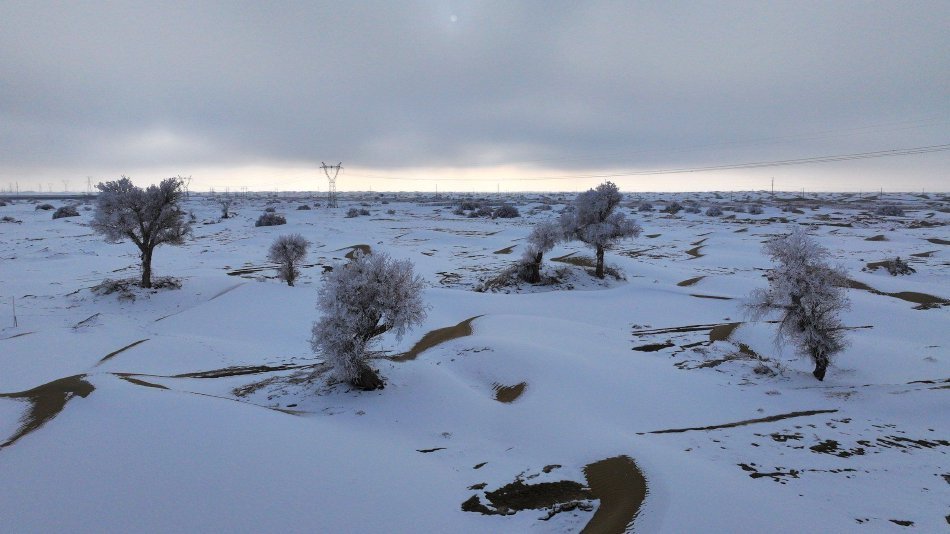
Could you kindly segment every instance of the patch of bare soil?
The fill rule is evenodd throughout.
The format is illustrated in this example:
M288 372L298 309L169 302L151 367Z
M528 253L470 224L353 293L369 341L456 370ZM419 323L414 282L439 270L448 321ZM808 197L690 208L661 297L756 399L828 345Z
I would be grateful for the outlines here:
M676 285L680 287L689 287L694 285L706 277L704 276L700 276L688 279L677 283Z
M526 382L521 382L512 386L508 386L496 383L493 384L494 398L497 401L504 403L512 403L520 397L526 388L527 384Z
M848 279L845 284L847 288L863 290L879 295L888 296L920 305L914 309L926 309L943 306L950 304L950 300L932 295L916 292L883 292L875 289L859 281Z
M660 343L650 344L633 347L633 350L644 352L653 352L677 346L674 343L667 341L668 342Z
M722 300L733 300L733 298L731 297L717 296L713 295L695 294L691 294L688 296L699 298L711 299Z
M482 513L486 515L511 515L523 510L552 508L572 502L590 500L593 496L590 490L577 482L566 480L533 484L527 484L519 477L514 481L493 491L485 492L485 496L493 508L483 505L477 494L462 503L462 510Z
M17 334L4 338L0 339L0 341L8 340L28 335L29 335L35 332L26 332Z
M219 369L179 374L171 376L171 378L200 378L204 379L229 377L280 371L312 367L316 364L304 364L300 365L291 365L269 366L265 365L255 366L235 366Z
M30 408L20 420L20 426L13 435L0 445L0 449L11 445L24 436L40 428L58 415L69 401L77 395L85 398L95 389L93 385L85 380L85 375L77 375L69 377L62 378L23 392L9 393L0 393L0 398L7 398L26 401L30 403Z
M389 359L396 362L404 362L413 360L423 352L438 345L452 340L471 335L473 333L472 322L482 315L478 315L464 320L455 325L434 330L427 333L406 352L401 354L390 357Z
M700 245L686 251L686 255L687 254L693 257L689 259L695 259L705 256L699 251L705 246Z
M96 365L98 366L119 354L149 340L149 338L139 340L132 343L123 347L104 356Z
M934 244L943 245L950 245L950 241L938 238L928 238L927 241Z
M648 234L650 235L645 235L646 238L654 239L661 236L663 234Z
M596 264L593 258L581 256L575 256L576 252L573 252L566 255L553 258L550 261L564 263L586 268L594 268Z
M888 241L887 237L883 234L879 234L874 236L866 238L865 237L865 241Z
M930 251L918 253L914 253L910 255L913 257L924 258L932 257L932 255L939 251L933 250L935 251Z
M130 374L116 373L119 378L133 384L141 386L154 388L158 389L169 390L166 386L149 382L136 378Z
M705 431L749 425L754 424L772 422L787 419L829 413L836 413L838 409L831 409L829 410L822 410L800 411L741 421L716 425L700 427L693 427L670 429L654 431L648 433L652 434L679 433L690 431Z
M582 532L587 533L607 533L626 532L632 525L647 494L646 480L634 461L629 456L617 456L589 464L583 469L591 493L600 503L595 513Z
M344 257L347 259L351 260L355 259L355 255L357 251L361 252L365 255L371 254L371 246L364 244L357 244L347 248L351 249ZM339 250L345 250L344 248Z
M516 245L512 245L504 248L493 252L493 254L509 254L512 252Z

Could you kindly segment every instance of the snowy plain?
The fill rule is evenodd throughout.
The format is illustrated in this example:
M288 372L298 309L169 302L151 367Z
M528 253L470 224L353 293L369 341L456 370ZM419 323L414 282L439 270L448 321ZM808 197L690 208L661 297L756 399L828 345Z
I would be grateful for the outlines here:
M57 219L22 198L0 208L0 215L19 220L0 225L0 532L261 532L571 532L583 530L606 502L590 498L585 506L489 514L462 510L462 503L520 479L526 485L564 481L587 485L584 468L606 459L630 458L646 481L646 498L634 506L629 529L638 532L851 532L946 531L950 522L950 307L950 200L945 196L824 194L801 199L789 194L627 194L621 209L643 226L643 234L607 252L607 263L626 278L597 281L581 265L593 252L578 241L560 245L545 258L545 273L565 277L560 285L474 290L516 260L534 223L555 218L572 195L511 195L522 216L511 219L470 218L454 214L458 195L375 194L346 195L339 208L296 209L326 202L306 195L234 199L229 219L221 219L218 198L192 194L183 207L195 215L192 238L183 246L157 248L152 266L156 275L181 278L182 289L134 292L135 299L95 294L89 289L104 280L138 276L138 252L131 243L107 244L88 227L91 202L52 200L53 205L78 203L80 216ZM308 377L321 359L309 349L316 294L326 268L340 267L357 245L411 260L427 282L428 319L401 340L385 337L379 347L392 357L374 361L387 385L381 391L359 392ZM831 365L824 383L812 378L810 363L773 344L774 324L747 322L740 305L751 289L765 285L762 242L803 224L850 274L852 309L843 316L850 345ZM313 243L301 280L288 288L265 259L270 242L287 233L299 233ZM898 256L909 260L916 274L894 277L872 264ZM672 199L699 201L702 213L662 214L659 209ZM256 228L253 223L268 205L287 218L287 225ZM904 217L876 216L873 209L886 202L904 207ZM755 203L765 207L762 215L730 210ZM702 214L710 204L727 208L720 218ZM345 218L348 207L366 208L371 215ZM431 331L426 350L410 350ZM653 202L656 211L638 211L642 200Z

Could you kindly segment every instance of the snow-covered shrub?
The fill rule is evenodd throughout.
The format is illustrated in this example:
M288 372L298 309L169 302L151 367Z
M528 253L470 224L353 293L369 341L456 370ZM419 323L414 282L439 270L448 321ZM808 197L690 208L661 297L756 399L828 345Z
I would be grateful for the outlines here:
M52 216L52 219L56 219L68 217L72 217L81 216L77 210L74 206L63 206L57 209L56 209Z
M651 212L654 210L654 206L649 202L643 201L645 202L640 203L638 207L638 211L643 212Z
M878 207L875 213L881 216L894 216L903 217L905 214L902 208L898 206L894 205L885 205Z
M489 206L479 206L473 213L475 217L491 217L494 213L493 209Z
M673 201L666 205L662 211L664 213L668 213L674 215L683 209L683 206L679 202Z
M560 221L564 234L580 240L595 248L596 252L595 275L599 278L604 278L604 250L611 248L620 239L639 236L642 228L632 220L628 220L623 213L613 211L621 202L622 196L615 184L608 181L577 196L574 203L574 209L563 213Z
M366 208L361 208L359 211L359 215L362 216L369 216L370 214L369 210L365 209Z
M718 217L723 215L722 209L718 206L710 206L706 211L704 215L714 217Z
M684 211L687 213L694 214L699 214L701 211L699 206L697 205L690 205L686 207Z
M54 208L54 206L50 204L46 203L42 203L35 206L35 210L46 210L46 211L55 209Z
M909 275L917 272L907 262L898 257L893 260L886 261L884 266L892 276L905 275Z
M519 276L528 283L538 283L541 279L540 271L543 255L564 239L564 232L559 224L550 221L537 224L529 235L524 253L520 263Z
M272 206L267 206L264 211L267 213L275 213L276 211L276 207Z
M464 216L465 214L465 210L461 207L463 206L458 206L451 212L455 215L460 216Z
M300 273L299 266L307 256L307 249L310 243L299 234L281 235L276 239L269 249L267 260L279 264L278 277L282 280L286 281L289 286L293 286Z
M300 210L311 210L311 207L309 206L310 205L304 204L299 206L295 209Z
M145 189L135 186L128 177L123 176L120 180L100 183L96 187L100 191L96 198L96 206L91 225L93 230L103 235L107 241L115 243L129 239L140 249L142 270L141 287L151 289L151 262L154 249L161 244L181 245L191 229L180 207L184 181L181 177L163 179L158 186L152 185Z
M764 250L776 265L767 272L769 283L768 288L754 290L744 307L756 322L773 311L779 314L779 326L776 338L777 343L792 342L800 355L810 357L815 366L813 374L818 380L822 381L831 358L846 347L845 331L839 317L839 313L849 308L849 302L844 289L847 284L847 277L842 268L828 264L829 252L799 227L787 236L772 239L766 243Z
M492 218L513 218L520 217L520 213L518 209L514 206L509 204L503 204L495 209L492 215Z
M346 218L353 218L357 217L361 214L360 213L358 209L354 207L350 207L347 211L345 215Z
M286 220L284 216L277 214L273 212L265 212L259 217L255 223L255 227L266 226L270 226L281 225L286 224Z
M396 213L397 212L393 209L388 209L386 212L387 215L395 215Z
M23 221L18 220L11 216L2 216L4 217L0 218L0 222L9 223L20 223Z
M231 198L225 197L221 197L218 201L221 212L221 218L226 219L230 217L230 208L233 202Z
M747 211L750 214L755 215L759 215L763 214L763 207L757 204L752 204L748 206Z
M0 200L0 207L4 207L8 205L8 203L3 200Z
M358 251L351 262L330 272L318 295L317 307L324 315L313 325L311 343L314 352L323 355L334 370L338 378L364 390L381 389L384 384L378 373L368 365L372 346L382 333L393 332L399 340L409 328L422 322L426 316L426 308L422 302L423 279L414 273L410 260L394 260L384 253L364 254Z

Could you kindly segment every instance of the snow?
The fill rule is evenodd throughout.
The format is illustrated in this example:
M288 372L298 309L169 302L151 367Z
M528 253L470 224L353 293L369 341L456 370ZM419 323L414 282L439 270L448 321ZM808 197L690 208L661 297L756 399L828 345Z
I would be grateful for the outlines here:
M852 278L882 292L912 291L950 298L947 247L926 239L949 240L947 202L908 195L886 199L905 208L906 217L873 217L874 201L840 194L798 203L752 193L750 201L732 202L709 195L628 195L618 209L641 224L644 233L606 252L606 263L624 273L627 280L596 280L579 267L551 260L569 253L590 258L592 250L579 241L561 243L544 256L543 273L572 268L569 285L474 292L476 284L519 259L535 222L554 220L568 197L541 211L542 195L508 199L523 215L514 219L471 219L450 214L458 202L402 195L351 197L335 209L295 210L310 198L234 199L235 217L221 221L218 201L193 194L183 208L195 214L194 235L183 247L159 246L153 260L154 275L181 277L181 290L137 291L133 301L88 290L106 278L136 277L139 251L130 243L108 244L88 228L92 212L57 220L22 199L0 209L23 224L0 222L0 395L19 392L80 373L95 389L87 397L75 396L46 424L0 450L0 532L242 531L580 531L594 513L574 509L542 522L543 509L489 516L461 511L461 502L524 476L527 483L567 480L584 482L584 465L621 454L633 458L647 479L648 493L633 526L639 532L819 531L856 532L899 531L904 520L925 531L946 529L950 487L946 480L950 429L948 306L917 310L913 302L858 289L847 290L853 307L841 315L850 345L832 362L824 383L811 377L811 363L773 345L775 324L747 323L740 306L752 289L765 287L763 242L801 222ZM370 393L293 378L322 362L308 345L324 266L340 265L356 244L411 261L426 283L427 319L401 339L385 334L380 345L394 356L410 349L425 333L472 319L472 334L447 340L406 361L374 360L387 388ZM288 287L265 257L275 237L296 232L313 243L295 287ZM12 437L31 408L27 400L0 396L0 443ZM701 199L702 214L637 212L640 201L659 203ZM862 267L897 255L910 260L917 274L897 277ZM761 200L763 215L729 212L735 219L703 216L708 205L735 206ZM655 431L721 425L810 410L837 411L715 429L664 433ZM743 321L727 340L710 342L708 330L648 332ZM179 374L268 365L264 372L201 379ZM253 222L268 204L287 217L287 225L255 228ZM509 404L494 400L495 387L525 383L524 392ZM344 218L349 207L367 207L372 215ZM242 396L234 390L267 379L273 380ZM671 346L648 352L632 348L669 342ZM753 360L739 352L740 342L763 359ZM18 327L13 328L11 297L16 297ZM676 283L700 276L705 278L685 288ZM801 208L801 214L780 210L788 204ZM921 219L939 225L912 228ZM759 363L774 374L756 374Z

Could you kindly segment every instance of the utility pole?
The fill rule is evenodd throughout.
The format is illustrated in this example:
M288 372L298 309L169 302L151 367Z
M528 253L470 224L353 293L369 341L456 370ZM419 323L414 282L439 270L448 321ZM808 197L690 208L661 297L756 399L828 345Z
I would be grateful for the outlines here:
M64 185L64 192L68 193L68 187L69 181L64 179L62 181Z
M342 161L336 165L329 166L322 161L322 167L328 179L328 187L327 208L337 208L336 178L342 169Z

